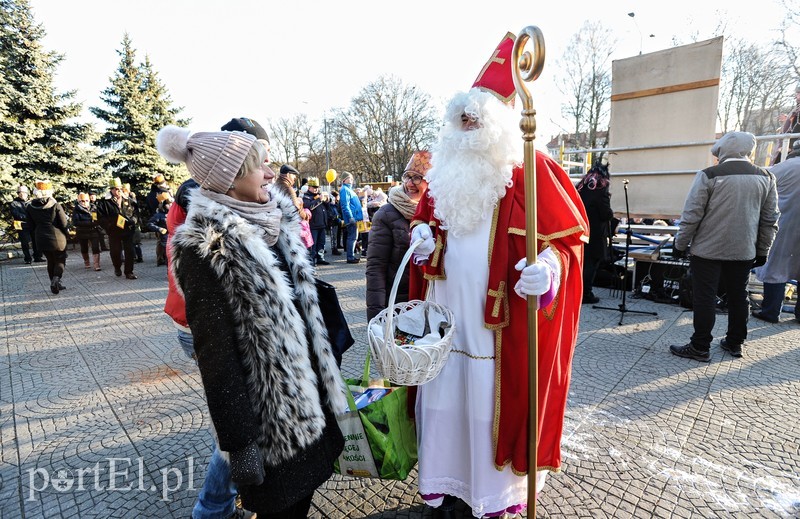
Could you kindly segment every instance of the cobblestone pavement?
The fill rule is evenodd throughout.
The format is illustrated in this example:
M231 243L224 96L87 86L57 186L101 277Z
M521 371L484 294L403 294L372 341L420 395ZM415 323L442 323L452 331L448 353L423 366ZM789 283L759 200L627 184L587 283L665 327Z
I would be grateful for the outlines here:
M137 281L114 277L107 253L102 255L103 272L84 271L79 252L71 251L64 282L68 289L56 296L50 294L45 264L24 265L20 257L0 262L3 339L0 343L0 518L188 518L210 454L209 422L198 372L179 346L170 320L162 311L166 290L166 268L155 266L154 241L144 241L146 263L136 265ZM618 326L619 312L584 307L563 439L564 471L551 477L538 505L539 517L800 517L800 326L785 314L781 323L773 325L753 320L743 359L734 359L714 345L709 365L675 357L668 353L669 343L684 343L691 334L691 314L676 306L628 299L630 309L658 311L658 317L630 314ZM337 518L421 518L430 516L416 493L415 474L404 483L334 477L315 494L311 516ZM335 284L358 344L345 355L344 373L355 377L360 371L365 350L364 263L349 265L336 256L333 265L320 267L319 276ZM602 302L616 308L618 301L601 289ZM724 315L714 331L718 337L725 331Z

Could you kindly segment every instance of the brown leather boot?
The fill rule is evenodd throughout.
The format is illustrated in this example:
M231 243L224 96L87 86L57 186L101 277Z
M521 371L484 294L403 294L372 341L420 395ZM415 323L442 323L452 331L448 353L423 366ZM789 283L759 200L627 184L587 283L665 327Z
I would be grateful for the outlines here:
M93 254L94 266L94 270L97 271L101 271L100 262L100 255L99 253L97 254Z
M82 253L82 255L84 262L85 269L87 269L87 270L91 268L89 256L88 252L86 253Z

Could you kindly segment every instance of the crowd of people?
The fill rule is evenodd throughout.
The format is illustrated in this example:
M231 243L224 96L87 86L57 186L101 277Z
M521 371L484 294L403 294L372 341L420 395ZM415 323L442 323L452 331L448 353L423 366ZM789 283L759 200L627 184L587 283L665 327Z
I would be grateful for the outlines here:
M214 131L195 132L172 125L162 129L155 140L159 153L170 162L184 164L191 176L173 192L163 175L156 175L143 205L119 178L112 178L102 199L91 193L79 193L69 218L48 181L37 181L30 201L28 187L20 185L11 209L26 263L46 261L52 294L62 291L67 243L74 231L86 269L99 271L106 238L115 275L135 281L134 264L142 261L141 231L156 233L156 265L167 265L168 291L164 310L174 322L178 343L199 368L211 419L214 447L192 517L302 518L307 516L315 490L330 477L345 443L336 418L348 407L342 378L320 308L315 266L327 266L326 247L352 265L365 258L367 320L388 307L392 282L400 277L396 302L427 298L450 309L457 320L450 357L437 378L411 391L419 454L419 493L438 518L452 518L456 501L463 500L476 518L522 513L528 498L528 473L541 492L547 474L561 468L560 443L581 305L598 301L591 288L612 234L608 166L600 162L575 187L563 169L547 155L536 151L537 261L527 263L525 184L517 115L510 105L515 93L510 68L513 34L503 39L469 91L457 94L449 101L437 141L431 149L413 151L399 183L387 190L354 187L354 175L341 173L338 190L323 191L319 177L305 177L291 164L272 170L268 134L253 118L234 118ZM756 138L742 131L725 134L710 150L720 163L698 173L683 210L674 246L677 256L690 254L694 286L694 334L687 345L669 347L673 354L707 363L715 317L712 299L721 279L730 295L729 328L720 348L739 358L747 335L748 304L746 282L754 266L765 283L765 303L756 318L776 322L785 283L798 277L797 241L778 231L778 216L795 220L800 181L800 140L787 159L771 172L750 162ZM539 413L536 467L528 466L528 304L537 306ZM401 260L415 242L411 265L401 270ZM237 494L245 508L235 507Z
M101 253L108 251L116 276L135 280L134 263L143 263L142 230L154 232L158 238L156 248L157 266L166 265L166 217L173 200L170 188L163 175L156 175L146 201L151 217L143 221L139 203L129 184L123 184L119 178L112 178L108 184L108 192L99 200L95 191L80 192L71 204L71 215L54 197L54 186L47 180L36 181L32 200L28 186L18 185L17 195L11 204L11 214L26 264L46 261L53 295L66 288L61 281L67 257L67 246L70 241L79 244L85 270L101 271Z

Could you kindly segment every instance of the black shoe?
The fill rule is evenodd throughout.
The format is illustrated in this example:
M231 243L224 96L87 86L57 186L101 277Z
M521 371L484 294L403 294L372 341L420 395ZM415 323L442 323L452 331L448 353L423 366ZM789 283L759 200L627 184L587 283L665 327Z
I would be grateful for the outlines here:
M672 345L670 347L671 353L677 356L691 359L703 362L710 362L710 356L708 351L704 352L697 350L690 343L682 346Z
M126 279L133 280L135 280L139 278L133 273L129 273L125 275Z
M122 276L122 272L121 269L114 268L116 269L114 270L115 276L120 277Z
M58 284L59 290L65 290L66 288L59 280Z
M227 519L253 519L257 516L254 513L242 508L236 508L232 515Z
M352 260L348 259L346 262L349 264L355 264L360 263L360 259L358 258Z
M342 255L342 253L341 251L337 249L333 249L331 254L337 256Z
M316 262L317 265L330 265L330 262L327 261L323 259L318 259Z
M742 344L733 344L728 342L726 338L722 338L720 342L720 348L725 351L729 353L734 357L738 358L742 357L742 353L741 348Z
M768 316L767 316L760 311L753 311L752 313L753 317L774 324L779 322L779 319L774 319Z
M601 299L592 293L589 294L584 294L582 300L582 304L591 304L598 303Z
M142 263L144 262L143 258L136 258L135 261L135 263Z
M455 513L456 513L454 509L450 508L450 509L440 507L438 508L433 508L432 515L432 519L455 519L456 517Z
M24 263L30 265L32 262L32 260L24 260Z
M53 294L58 294L60 289L59 284L60 278L56 276L52 278L50 287Z
M34 264L35 263L42 263L47 261L47 260L43 258L33 259Z

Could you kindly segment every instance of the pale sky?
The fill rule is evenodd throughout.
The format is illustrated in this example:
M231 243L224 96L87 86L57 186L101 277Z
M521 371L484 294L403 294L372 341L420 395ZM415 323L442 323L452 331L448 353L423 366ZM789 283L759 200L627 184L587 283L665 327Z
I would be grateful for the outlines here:
M441 108L455 92L467 90L507 30L517 34L525 25L538 25L545 36L546 58L542 77L529 87L533 95L539 130L536 143L540 147L567 124L561 117L562 96L553 82L556 60L585 19L597 20L613 30L618 40L615 60L653 51L673 47L673 38L688 44L695 33L698 40L711 38L720 21L726 22L729 34L745 34L752 42L773 40L782 16L777 0L725 3L699 1L574 0L570 2L518 0L479 3L471 0L407 0L400 2L353 0L215 0L30 0L36 19L46 29L45 48L65 54L55 82L59 91L76 89L88 120L96 121L88 112L88 106L100 106L99 96L118 66L121 39L127 30L140 61L147 53L176 104L184 107L183 115L193 118L192 130L216 130L232 117L248 116L264 124L269 120L305 112L312 120L321 120L326 110L345 107L364 86L387 73L430 94L435 104Z

